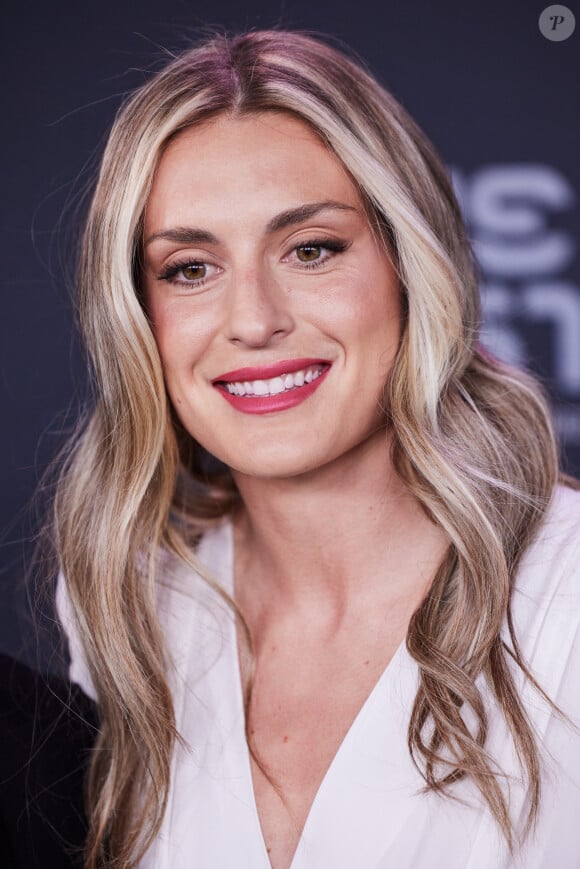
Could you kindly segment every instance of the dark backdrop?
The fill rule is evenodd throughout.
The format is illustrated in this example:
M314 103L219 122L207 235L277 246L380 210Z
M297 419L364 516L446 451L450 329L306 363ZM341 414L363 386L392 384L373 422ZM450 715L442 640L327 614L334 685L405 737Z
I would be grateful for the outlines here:
M280 25L327 32L347 42L414 115L437 145L452 173L482 267L487 342L499 355L532 367L549 387L568 469L580 473L580 270L578 259L580 153L580 8L575 8L579 29L565 42L551 42L539 33L538 16L547 3L489 0L486 5L422 0L357 0L293 0L195 3L177 0L100 3L14 3L4 12L3 71L3 274L0 358L2 425L0 429L0 594L0 649L32 661L36 631L27 613L24 578L36 522L26 507L42 473L70 425L84 387L83 364L72 334L72 307L69 296L70 244L101 144L124 92L138 85L161 60L165 48L178 49L206 25L232 30ZM48 667L52 640L49 614L41 631L40 662Z

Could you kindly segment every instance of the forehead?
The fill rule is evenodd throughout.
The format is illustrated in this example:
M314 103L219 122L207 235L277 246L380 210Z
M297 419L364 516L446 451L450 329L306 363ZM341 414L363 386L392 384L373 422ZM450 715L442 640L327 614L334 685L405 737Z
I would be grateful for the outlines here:
M201 207L207 215L239 206L246 208L259 205L275 211L312 201L336 199L360 208L362 202L358 189L341 162L322 139L309 125L293 116L280 112L267 112L239 117L224 115L181 131L169 142L160 159L155 173L146 211L146 226L184 219Z

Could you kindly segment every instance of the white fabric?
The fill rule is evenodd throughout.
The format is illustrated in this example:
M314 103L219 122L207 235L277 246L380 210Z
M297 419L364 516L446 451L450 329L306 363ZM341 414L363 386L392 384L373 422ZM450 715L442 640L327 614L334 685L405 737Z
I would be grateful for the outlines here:
M417 668L403 644L397 651L348 732L317 793L292 864L292 869L517 869L580 869L580 732L558 718L516 670L517 681L541 744L544 763L541 814L535 833L512 860L494 822L474 786L468 781L457 784L455 792L464 803L420 792L423 781L410 760L406 742L408 719L417 683ZM270 866L259 825L244 734L244 719L234 623L228 608L201 578L181 567L160 590L160 609L175 665L172 675L177 721L188 747L176 751L170 799L161 832L139 869L266 869ZM540 535L526 553L519 572L513 603L516 629L524 655L547 694L580 727L580 493L560 488ZM510 773L511 810L516 819L523 810L525 796L512 744L503 721L487 692L491 720L489 750L503 771ZM233 586L233 537L229 522L204 537L198 555L228 594ZM59 587L59 613L71 640L72 678L94 696L67 608L63 583Z

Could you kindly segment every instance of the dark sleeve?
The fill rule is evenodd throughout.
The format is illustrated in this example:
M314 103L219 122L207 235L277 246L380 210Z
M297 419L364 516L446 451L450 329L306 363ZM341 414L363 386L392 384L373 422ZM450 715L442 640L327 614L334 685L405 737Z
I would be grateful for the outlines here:
M86 833L86 819L84 811L84 775L98 726L96 707L77 686L52 677L46 678L4 655L0 655L0 868L5 869L66 869L82 867L81 852Z

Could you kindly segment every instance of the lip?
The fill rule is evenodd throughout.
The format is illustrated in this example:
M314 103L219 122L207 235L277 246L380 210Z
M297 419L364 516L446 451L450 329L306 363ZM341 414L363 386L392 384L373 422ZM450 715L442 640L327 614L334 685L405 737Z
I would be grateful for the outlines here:
M299 359L284 360L265 366L245 367L221 374L217 377L212 379L212 384L215 385L221 382L231 382L270 379L286 373L292 373L314 365L323 365L329 368L332 364L328 359L312 358L297 358Z
M231 372L214 380L213 384L226 401L235 409L246 414L262 414L275 413L290 409L302 403L316 391L329 372L332 364L325 360L293 360L289 363L285 362L260 368L246 368ZM325 365L324 370L316 379L303 385L275 395L259 396L240 396L229 393L225 387L220 384L225 380L247 380L266 379L286 373L291 373L313 365Z

